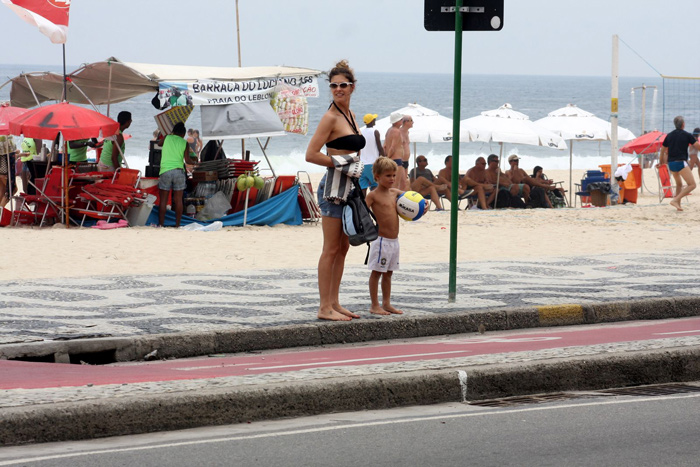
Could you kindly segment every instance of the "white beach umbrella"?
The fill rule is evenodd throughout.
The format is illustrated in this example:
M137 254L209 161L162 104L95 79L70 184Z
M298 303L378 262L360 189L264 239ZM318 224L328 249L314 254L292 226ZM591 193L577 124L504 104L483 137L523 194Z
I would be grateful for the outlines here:
M483 112L478 116L460 121L460 141L498 142L500 146L499 162L502 158L504 143L523 144L548 147L558 149L566 149L566 143L560 136L538 125L530 120L528 116L520 112L515 111L510 104L507 103L497 109ZM500 178L500 170L497 177ZM499 182L497 178L497 187Z
M558 149L566 149L566 143L562 137L531 121L528 116L520 112L515 111L510 104L505 104L497 109L483 112L478 116L462 120L460 126L461 141L471 141L496 142L500 144L502 156L504 143L523 144L548 147Z
M424 143L447 142L452 142L452 137L453 123L452 119L441 115L436 111L427 108L415 103L394 111L403 115L412 117L413 122L413 126L409 131L409 137L411 142L415 143L419 142ZM387 131L391 126L388 116L376 121L375 127L379 132L382 140L384 139Z
M570 184L569 193L572 194L572 165L573 141L606 141L611 139L611 123L595 116L596 115L579 108L573 104L568 104L567 106L556 110L549 113L548 116L534 122L559 135L566 140L569 140L570 156L570 172L569 176ZM634 134L627 129L618 126L618 140L631 140L635 138Z

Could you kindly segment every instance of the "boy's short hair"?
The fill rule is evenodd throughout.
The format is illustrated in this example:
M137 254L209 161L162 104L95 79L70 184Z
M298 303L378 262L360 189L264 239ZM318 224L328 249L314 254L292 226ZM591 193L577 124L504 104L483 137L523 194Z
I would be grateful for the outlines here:
M391 171L395 172L398 166L393 160L387 157L382 156L377 159L374 163L372 169L373 175L375 179L384 173Z

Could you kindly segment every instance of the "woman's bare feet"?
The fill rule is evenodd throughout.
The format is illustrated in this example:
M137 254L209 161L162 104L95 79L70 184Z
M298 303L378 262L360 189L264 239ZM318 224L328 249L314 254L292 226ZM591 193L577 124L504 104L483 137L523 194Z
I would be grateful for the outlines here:
M332 309L328 310L324 310L319 307L318 315L318 319L330 320L333 321L351 321L352 319L351 317L347 316L336 311Z
M671 200L669 204L674 207L679 211L683 211L683 209L681 207L680 202L674 199L672 200Z
M380 315L390 315L391 313L383 309L381 306L377 305L372 305L370 308L370 313Z
M389 304L384 304L382 307L383 309L392 314L403 314L403 311L401 310L396 309L396 308Z
M345 308L339 304L335 304L333 305L332 306L333 310L341 314L351 318L358 319L360 318L360 315L354 313Z

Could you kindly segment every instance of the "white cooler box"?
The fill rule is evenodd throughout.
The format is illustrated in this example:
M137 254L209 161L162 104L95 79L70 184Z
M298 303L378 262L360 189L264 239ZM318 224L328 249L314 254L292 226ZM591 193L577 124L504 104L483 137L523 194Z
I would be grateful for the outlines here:
M131 207L128 211L126 216L130 226L134 227L137 226L145 226L156 200L156 196L148 194L145 201L141 206Z

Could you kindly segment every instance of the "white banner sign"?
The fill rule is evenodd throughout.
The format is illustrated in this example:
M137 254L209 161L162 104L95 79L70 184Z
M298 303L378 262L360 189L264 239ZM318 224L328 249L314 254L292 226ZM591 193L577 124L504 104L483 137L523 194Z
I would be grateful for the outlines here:
M196 105L225 105L237 103L251 103L271 100L276 84L284 83L302 90L305 97L319 97L319 90L317 76L306 76L260 79L244 81L222 81L204 80L193 83L173 82L160 82L159 87L159 97L162 103L178 92L187 96L187 102Z

